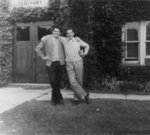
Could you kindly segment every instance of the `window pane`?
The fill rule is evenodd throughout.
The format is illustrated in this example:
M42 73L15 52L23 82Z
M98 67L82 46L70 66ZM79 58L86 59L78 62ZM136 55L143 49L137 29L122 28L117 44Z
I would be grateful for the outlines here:
M127 43L127 58L138 58L138 43Z
M146 55L150 55L150 42L148 43L146 43Z
M136 29L127 29L127 41L138 41L138 33Z
M150 40L150 23L148 23L146 27L146 40Z
M50 26L38 26L38 40L42 40L41 39L43 36L51 34L51 31Z
M30 34L29 30L30 30L29 26L25 27L17 27L17 41L28 41L30 40L29 36L30 38Z

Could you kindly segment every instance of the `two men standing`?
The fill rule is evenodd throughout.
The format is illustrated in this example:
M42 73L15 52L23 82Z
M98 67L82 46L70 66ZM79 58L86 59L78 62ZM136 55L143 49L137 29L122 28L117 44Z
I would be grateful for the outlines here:
M67 32L67 37L60 37L60 29L56 27L55 27L51 35L44 36L41 40L41 42L37 45L36 49L37 55L41 56L42 60L46 60L46 64L49 77L49 80L52 87L52 104L55 105L59 104L63 104L63 99L62 95L60 91L61 73L62 69L62 65L64 65L66 60L66 67L69 80L71 87L74 92L74 100L77 104L79 100L84 99L88 105L89 102L88 97L88 95L84 90L82 87L83 79L83 62L82 57L83 57L87 54L89 49L89 45L81 40L80 38L74 38L74 33L72 29L68 29ZM41 49L45 49L46 53L45 57ZM83 52L81 52L81 47L85 48Z

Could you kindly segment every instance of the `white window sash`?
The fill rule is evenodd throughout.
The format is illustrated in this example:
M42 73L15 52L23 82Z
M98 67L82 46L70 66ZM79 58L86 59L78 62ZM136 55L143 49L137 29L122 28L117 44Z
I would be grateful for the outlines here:
M137 43L137 48L139 45L139 24L136 22L132 22L134 23L127 23L124 27L124 33L123 34L124 38L122 38L125 43L125 60L133 60L131 59L136 60L137 59L138 60L139 55L138 53L138 57L128 57L127 54L128 53L127 50L127 44L130 43ZM129 29L133 29L137 30L137 35L138 33L137 37L138 35L138 40L132 41L128 41L127 38L127 30Z

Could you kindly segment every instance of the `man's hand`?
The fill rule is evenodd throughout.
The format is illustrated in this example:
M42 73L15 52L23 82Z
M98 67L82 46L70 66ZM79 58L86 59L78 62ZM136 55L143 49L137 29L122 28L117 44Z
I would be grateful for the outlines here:
M82 59L85 55L84 51L81 49L82 50L78 50L80 51L78 52L81 58L82 56Z
M45 56L44 58L43 56L43 60L49 60L50 59L49 56Z

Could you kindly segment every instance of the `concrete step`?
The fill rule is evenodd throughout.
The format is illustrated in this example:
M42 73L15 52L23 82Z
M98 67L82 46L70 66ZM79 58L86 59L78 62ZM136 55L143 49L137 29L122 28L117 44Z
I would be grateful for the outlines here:
M6 86L9 87L21 87L27 89L32 89L32 90L34 89L39 90L37 89L42 90L40 89L44 90L43 89L51 88L50 84L44 84L30 83L12 83Z

